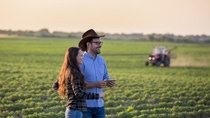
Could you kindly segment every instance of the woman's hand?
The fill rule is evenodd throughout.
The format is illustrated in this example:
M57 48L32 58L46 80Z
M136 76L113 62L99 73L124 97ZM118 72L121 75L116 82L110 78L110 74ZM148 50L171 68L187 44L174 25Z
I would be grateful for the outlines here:
M100 99L101 98L105 98L105 96L104 92L103 92L99 94Z

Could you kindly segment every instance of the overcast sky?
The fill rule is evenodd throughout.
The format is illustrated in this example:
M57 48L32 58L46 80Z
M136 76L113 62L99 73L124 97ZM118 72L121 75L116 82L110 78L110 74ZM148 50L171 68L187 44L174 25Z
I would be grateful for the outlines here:
M210 35L210 0L0 0L0 29L9 30L7 29L16 30L39 30L43 28L48 28L50 32L55 31L75 32L79 31L83 32L91 28L95 29L97 31L111 33L142 33L146 34L155 33L162 33L160 34L169 33L179 35L197 35L205 34Z

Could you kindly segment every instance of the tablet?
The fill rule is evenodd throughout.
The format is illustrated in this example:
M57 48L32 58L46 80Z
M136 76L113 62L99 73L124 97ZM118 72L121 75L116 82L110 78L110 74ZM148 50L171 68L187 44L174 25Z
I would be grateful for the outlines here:
M116 81L116 79L108 79L105 81L109 82L112 81Z

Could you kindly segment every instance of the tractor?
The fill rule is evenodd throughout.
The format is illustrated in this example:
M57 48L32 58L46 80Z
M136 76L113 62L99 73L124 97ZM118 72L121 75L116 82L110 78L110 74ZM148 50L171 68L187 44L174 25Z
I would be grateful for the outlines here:
M153 49L153 50L152 54L149 55L148 62L147 60L145 64L147 67L150 63L152 66L157 66L157 67L161 66L162 63L164 66L165 67L169 67L170 65L170 61L172 54L171 56L171 51L177 48L176 46L169 50L164 46L155 46Z

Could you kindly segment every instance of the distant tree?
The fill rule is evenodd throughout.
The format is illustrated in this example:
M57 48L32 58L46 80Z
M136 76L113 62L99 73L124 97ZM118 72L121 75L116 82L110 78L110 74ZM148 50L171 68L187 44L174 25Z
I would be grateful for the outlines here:
M148 35L149 41L154 41L155 40L154 35L155 34L150 34Z
M8 35L12 35L12 30L9 29L8 31Z
M50 37L51 35L48 29L46 28L42 28L44 29L40 29L38 32L38 34L42 37Z

